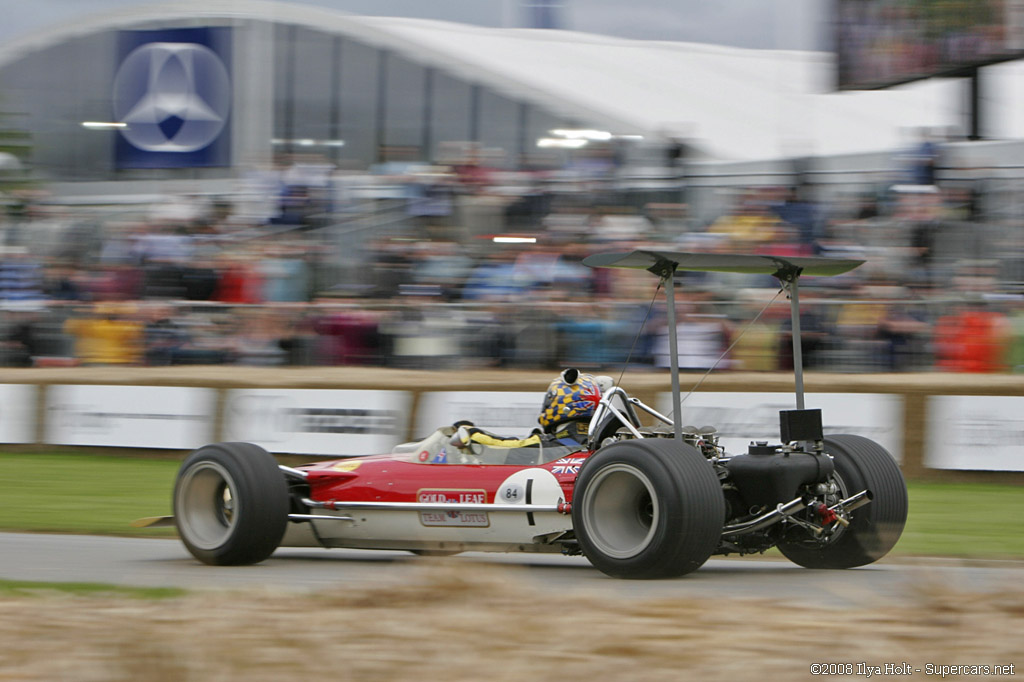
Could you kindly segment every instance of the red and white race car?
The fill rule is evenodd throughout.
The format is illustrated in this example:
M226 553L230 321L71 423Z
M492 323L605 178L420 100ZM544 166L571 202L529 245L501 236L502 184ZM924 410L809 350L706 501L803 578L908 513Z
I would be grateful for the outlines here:
M673 273L678 269L775 274L790 295L794 313L797 408L780 413L781 442L752 444L747 453L725 453L713 428L689 428L639 401L609 380L567 369L549 389L542 432L518 441L486 434L465 423L442 427L420 441L399 446L391 453L286 467L256 444L224 443L201 447L184 460L175 483L173 520L186 547L199 561L220 565L260 563L282 545L404 550L427 554L452 554L464 551L580 553L607 575L626 578L665 578L693 572L714 554L755 553L774 547L799 565L817 568L847 568L871 563L886 554L899 539L907 516L907 491L897 463L883 447L858 435L823 435L820 411L804 409L800 366L797 280L801 274L836 275L858 266L860 261L636 251L590 257L584 262L595 267L644 267L662 278L669 300L670 333L674 328ZM672 367L674 414L681 415L677 368Z

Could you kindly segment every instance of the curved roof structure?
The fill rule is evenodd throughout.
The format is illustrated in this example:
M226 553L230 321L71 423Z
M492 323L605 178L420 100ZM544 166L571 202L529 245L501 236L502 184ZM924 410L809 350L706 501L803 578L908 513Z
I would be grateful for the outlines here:
M957 125L961 114L951 83L935 82L878 92L832 92L832 56L822 53L755 50L690 43L640 41L566 31L489 28L429 20L357 16L310 6L258 0L179 0L124 9L31 34L0 48L0 67L28 52L96 31L142 28L154 22L181 21L184 25L225 24L244 19L298 25L350 37L403 55L419 63L435 66L520 100L537 103L568 118L594 122L614 133L664 139L685 138L706 158L722 160L754 160L889 150L907 142L907 129Z

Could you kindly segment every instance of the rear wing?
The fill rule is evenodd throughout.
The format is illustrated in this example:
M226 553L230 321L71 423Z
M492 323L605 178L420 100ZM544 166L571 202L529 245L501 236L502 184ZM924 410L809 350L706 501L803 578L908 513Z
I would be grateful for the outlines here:
M805 408L804 394L798 284L800 276L833 276L846 273L863 264L864 260L815 257L783 257L767 255L698 253L654 250L635 250L630 252L622 252L590 255L583 260L583 264L590 267L607 267L641 269L646 270L661 278L666 290L673 408L674 436L677 441L682 442L681 419L681 398L679 384L678 345L675 308L674 274L677 270L703 272L725 272L745 274L768 274L777 278L789 295L791 306L794 375L797 410Z
M852 270L865 262L861 260L814 257L783 257L767 255L721 254L647 250L637 250L629 252L590 255L582 262L589 267L609 267L643 269L663 277L667 269L674 271L723 272L746 274L769 274L785 280L793 276L836 276Z

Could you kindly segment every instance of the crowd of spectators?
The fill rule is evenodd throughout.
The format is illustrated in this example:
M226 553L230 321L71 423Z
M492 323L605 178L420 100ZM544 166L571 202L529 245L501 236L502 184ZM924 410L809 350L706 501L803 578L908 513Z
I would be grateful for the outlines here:
M669 197L632 192L587 177L568 185L528 174L498 173L476 158L449 167L385 168L376 174L344 175L306 159L252 173L230 195L183 197L153 205L73 208L32 191L9 203L0 255L0 358L5 366L239 364L244 365L367 365L430 369L480 367L553 368L561 366L659 368L667 365L665 312L650 274L585 268L580 261L589 253L653 246L679 250L863 257L869 263L845 276L807 280L802 288L804 357L807 368L845 372L918 371L1006 372L1024 370L1024 314L1020 226L988 225L972 209L975 198L942 184L914 185L879 194L823 203L808 184L734 189L728 209L706 220L689 214L681 191ZM780 370L792 365L788 307L771 277L687 274L679 279L680 359L683 369Z

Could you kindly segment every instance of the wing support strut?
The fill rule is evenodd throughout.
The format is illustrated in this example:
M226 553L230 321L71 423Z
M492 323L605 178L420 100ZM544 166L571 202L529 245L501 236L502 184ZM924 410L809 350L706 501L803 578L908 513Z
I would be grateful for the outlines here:
M673 424L673 436L678 443L682 443L681 392L680 388L678 347L674 280L675 264L671 264L672 268L665 268L669 271L662 277L666 293L667 305L667 319L669 335L669 341L670 363Z
M797 410L803 410L805 406L804 383L801 332L799 302L799 279L802 269L794 266L782 267L774 274L788 294L790 299L792 350L795 390L796 406Z
M599 254L586 257L582 263L590 267L611 267L644 269L661 278L666 290L673 414L673 433L676 440L682 442L681 397L679 382L679 368L674 279L677 270L705 272L733 272L749 274L769 274L779 280L790 299L796 407L802 411L805 407L804 384L798 282L800 275L833 276L843 274L862 264L861 260L812 257L784 257L761 255L723 254L706 254L653 250L637 250L632 252Z

